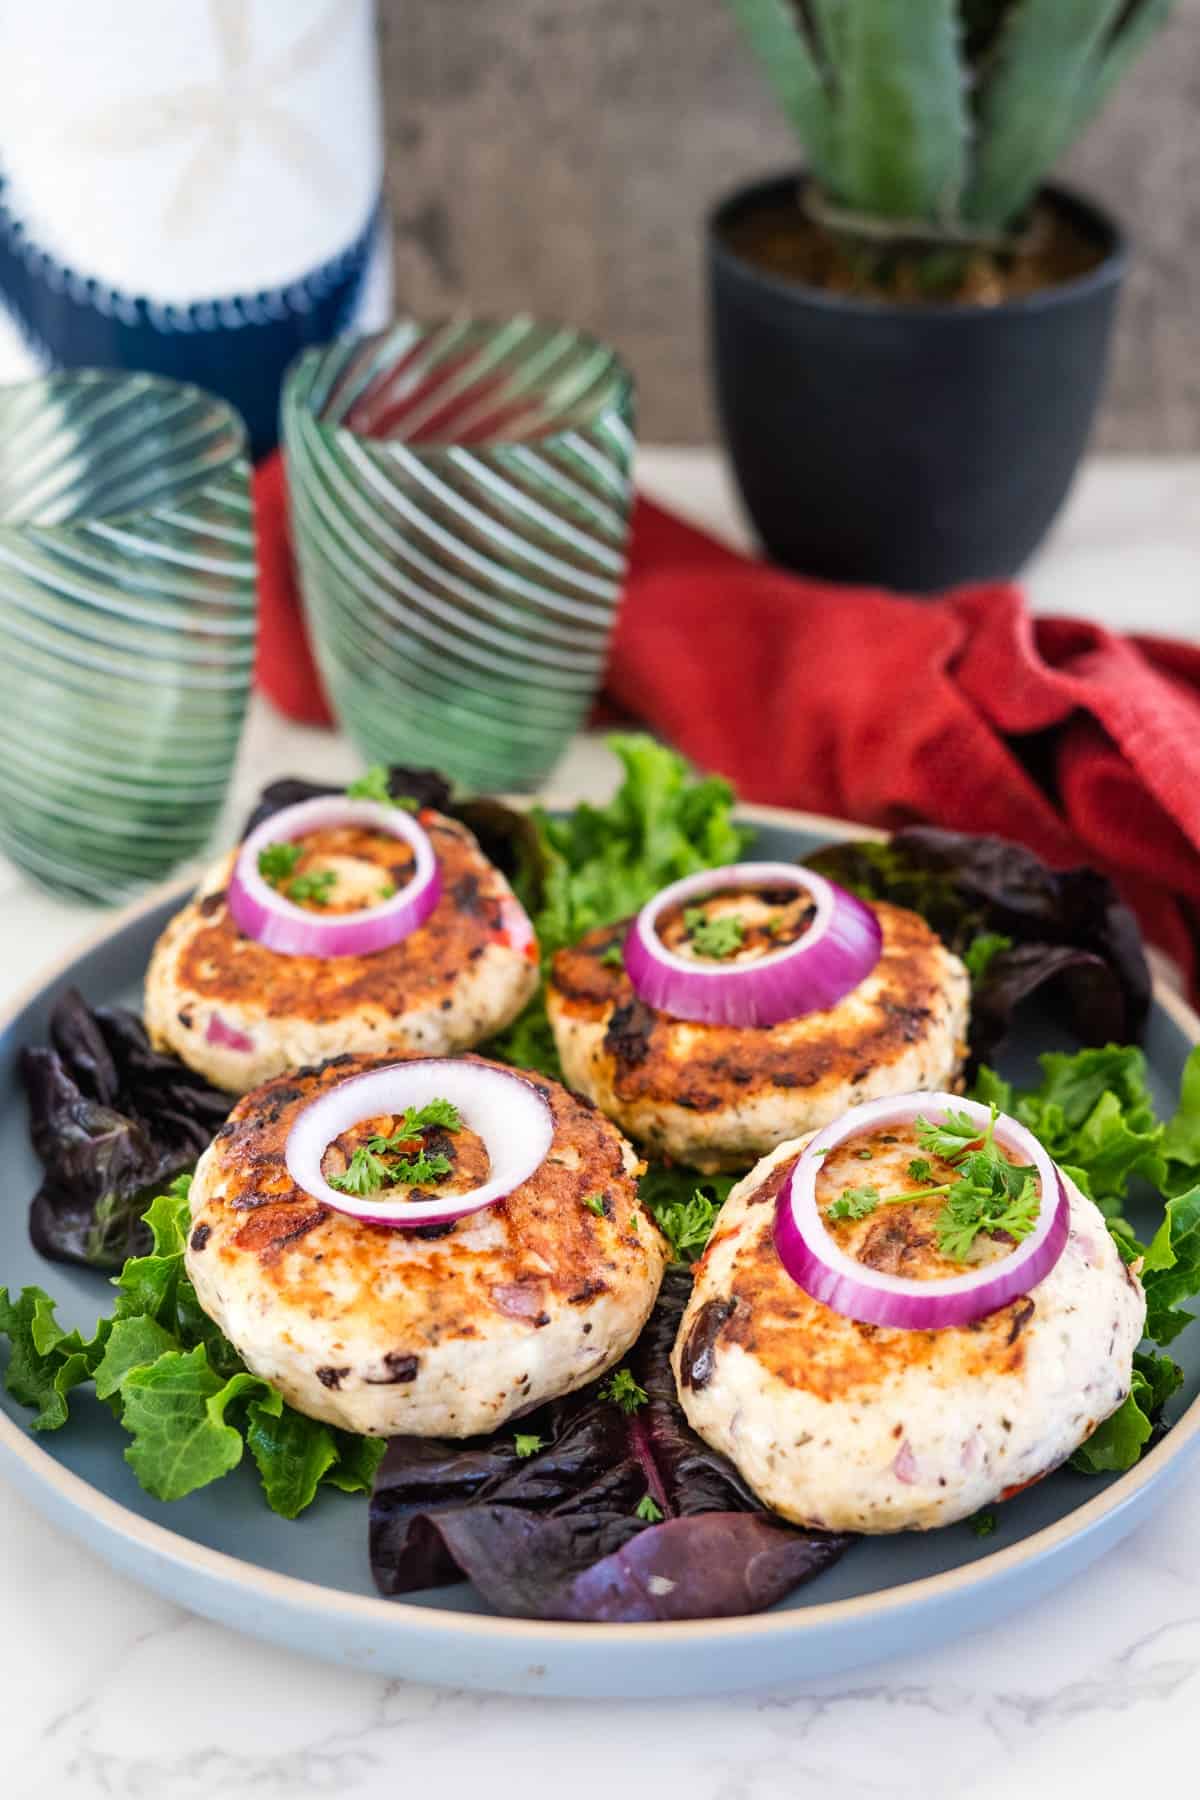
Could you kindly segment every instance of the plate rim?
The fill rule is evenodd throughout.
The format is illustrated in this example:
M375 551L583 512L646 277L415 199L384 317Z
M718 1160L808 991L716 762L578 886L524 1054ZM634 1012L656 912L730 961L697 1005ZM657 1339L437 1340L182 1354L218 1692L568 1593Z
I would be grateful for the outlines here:
M71 1519L89 1519L132 1550L210 1580L240 1596L350 1625L358 1621L402 1638L408 1629L445 1637L511 1645L515 1651L574 1647L598 1640L644 1650L657 1644L668 1650L707 1640L725 1645L808 1636L948 1599L970 1588L983 1589L1037 1563L1072 1540L1086 1537L1105 1520L1118 1514L1200 1440L1200 1394L1160 1443L1103 1492L1017 1543L974 1558L956 1568L846 1599L813 1602L797 1608L725 1618L631 1623L526 1620L349 1593L293 1575L286 1575L198 1543L167 1525L143 1518L58 1462L25 1428L0 1411L0 1451L23 1470L26 1492L48 1487L58 1504L57 1522L98 1550L90 1534L74 1528ZM36 973L0 1009L0 1031L7 1031L24 1008L69 966L168 901L185 898L196 887L194 872L163 882L117 910ZM738 805L735 816L747 822L824 832L831 838L886 838L888 832L819 814L777 807ZM1156 969L1153 976L1153 998L1193 1044L1200 1043L1200 1015ZM571 800L553 793L538 800L547 807L568 806ZM138 1581L133 1558L122 1566Z

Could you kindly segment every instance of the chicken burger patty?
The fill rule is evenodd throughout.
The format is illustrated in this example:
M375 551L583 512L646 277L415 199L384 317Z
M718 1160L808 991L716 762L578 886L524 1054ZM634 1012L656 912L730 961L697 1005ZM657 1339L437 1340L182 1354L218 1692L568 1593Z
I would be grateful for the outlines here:
M554 1082L535 1082L553 1111L553 1142L540 1168L504 1200L452 1223L397 1230L331 1211L296 1188L285 1165L285 1144L296 1117L318 1094L379 1064L376 1059L345 1057L271 1081L240 1100L197 1167L191 1190L192 1227L185 1261L203 1308L237 1348L249 1368L274 1384L298 1411L356 1433L461 1436L490 1432L510 1418L595 1379L618 1361L636 1338L656 1299L666 1259L666 1244L637 1199L637 1157L612 1124ZM487 1149L466 1125L426 1135L422 1148L452 1165L433 1192L463 1192L487 1178ZM346 1169L357 1143L392 1130L393 1119L367 1119L325 1152L325 1178Z
M882 951L874 970L835 1007L760 1029L690 1023L652 1009L637 997L619 958L628 923L591 931L575 946L554 956L546 1005L566 1079L649 1150L705 1171L738 1170L783 1140L824 1125L862 1101L892 1093L954 1086L965 1052L970 984L964 967L917 914L882 902L873 903L882 929ZM807 922L804 914L794 917L794 897L725 891L713 897L704 911L709 921L738 920L738 953L750 956L778 946ZM675 953L687 954L688 928L682 919L664 921L660 935ZM697 942L695 909L687 909L692 921L690 942Z
M428 810L420 816L441 868L442 892L437 907L421 927L385 949L364 956L292 956L268 949L240 931L226 905L226 890L237 852L224 857L207 875L194 898L167 926L153 952L145 983L145 1020L155 1046L169 1049L220 1087L242 1093L273 1075L341 1053L443 1055L471 1047L512 1021L537 984L537 953L531 927L503 874L485 857L471 832L458 822ZM353 824L314 830L299 841L300 856L288 870L282 892L320 915L351 914L408 882L414 865L411 849L398 838Z
M812 1527L878 1533L946 1525L1033 1482L1062 1463L1125 1398L1146 1311L1140 1285L1123 1263L1097 1208L1068 1181L1071 1235L1055 1267L1027 1294L969 1326L922 1331L877 1327L849 1319L808 1296L789 1276L776 1253L773 1232L776 1197L804 1141L781 1145L733 1189L698 1269L672 1357L681 1401L691 1426L732 1461L762 1502L789 1520ZM886 1196L914 1190L910 1161L925 1156L911 1127L892 1125L879 1135L855 1137L827 1155L818 1178L818 1204L867 1185L884 1199L865 1215L830 1226L841 1247L868 1267L920 1280L964 1272L941 1251L934 1202L886 1204ZM984 1236L970 1248L971 1262L997 1261L1011 1249L1011 1239ZM934 1160L933 1182L953 1174Z

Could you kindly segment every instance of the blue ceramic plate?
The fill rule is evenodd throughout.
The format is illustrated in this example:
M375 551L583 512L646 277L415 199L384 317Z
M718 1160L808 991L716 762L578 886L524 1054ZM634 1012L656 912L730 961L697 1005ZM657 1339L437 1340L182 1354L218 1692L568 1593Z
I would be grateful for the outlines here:
M268 1512L248 1468L174 1506L157 1503L141 1491L122 1457L122 1440L100 1403L82 1400L66 1429L37 1440L28 1435L26 1410L0 1393L0 1466L46 1514L128 1575L201 1614L276 1643L382 1673L471 1688L593 1697L700 1695L834 1672L976 1629L1017 1609L1090 1564L1139 1523L1187 1467L1200 1436L1200 1332L1193 1327L1173 1346L1188 1375L1171 1432L1131 1473L1104 1481L1061 1472L1002 1507L997 1534L980 1543L965 1526L865 1541L829 1572L772 1613L736 1620L625 1627L530 1623L488 1615L465 1585L391 1603L374 1595L366 1556L366 1506L362 1499L326 1494L298 1522L286 1523ZM7 1203L0 1219L0 1280L12 1288L39 1282L61 1297L60 1315L69 1323L88 1327L109 1302L102 1278L42 1262L26 1239L25 1202L38 1183L15 1066L22 1044L43 1041L51 1005L64 987L74 982L92 1002L136 1002L152 942L186 894L179 886L141 902L14 1004L0 1027L0 1161L6 1172ZM1188 1049L1200 1036L1200 1021L1175 995L1159 987L1146 1045L1156 1097L1170 1107ZM793 859L847 828L818 819L763 811L746 814L761 830L756 855ZM1032 1076L1038 1051L1073 1046L1051 1023L1027 1025L1002 1067L1018 1079Z

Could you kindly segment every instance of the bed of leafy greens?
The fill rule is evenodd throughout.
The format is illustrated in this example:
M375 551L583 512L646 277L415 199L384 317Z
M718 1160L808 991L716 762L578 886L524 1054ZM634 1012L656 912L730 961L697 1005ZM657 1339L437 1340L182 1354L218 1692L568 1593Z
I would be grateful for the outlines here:
M377 1584L384 1595L401 1595L467 1577L494 1609L509 1616L629 1621L724 1616L760 1610L829 1567L855 1541L850 1535L795 1530L764 1510L730 1464L692 1432L678 1403L669 1357L692 1283L684 1267L669 1269L653 1314L622 1369L486 1438L462 1442L402 1437L391 1440L371 1502L370 1552Z
M309 1505L322 1483L349 1492L368 1492L384 1447L381 1442L334 1430L293 1410L271 1384L246 1370L237 1352L202 1310L184 1265L191 1176L184 1175L153 1201L145 1216L151 1243L149 1253L129 1259L115 1281L117 1301L89 1338L59 1326L51 1298L39 1288L25 1288L15 1300L0 1288L0 1331L11 1340L6 1385L21 1403L36 1409L33 1430L53 1430L66 1423L72 1391L89 1382L131 1437L125 1455L141 1485L158 1500L176 1500L236 1468L249 1446L270 1508L290 1519Z
M123 1257L113 1307L88 1339L57 1324L52 1300L38 1287L0 1296L0 1334L9 1336L8 1390L35 1411L35 1431L63 1426L75 1391L90 1383L130 1437L125 1455L145 1488L162 1500L178 1498L235 1468L249 1448L270 1507L292 1518L324 1487L369 1491L383 1447L304 1418L249 1370L200 1308L183 1264L188 1168L229 1104L171 1058L152 1053L134 1017L65 997L48 1048L25 1057L34 1139L47 1173L33 1210L34 1241L45 1254L110 1269ZM1192 1318L1184 1303L1200 1291L1200 1052L1189 1060L1176 1114L1156 1118L1138 1047L1151 989L1137 928L1108 883L1090 871L1052 872L1026 851L991 840L913 828L884 843L837 844L809 859L857 892L915 907L965 959L973 978L972 1092L1024 1121L1101 1209L1125 1258L1141 1265L1149 1327L1127 1402L1072 1459L1086 1473L1125 1470L1164 1427L1164 1409L1183 1378L1165 1349ZM686 1266L700 1254L734 1177L704 1177L655 1161L641 1181L642 1198L670 1242L676 1267L620 1381L599 1383L488 1439L465 1444L395 1439L376 1485L371 1542L381 1588L397 1593L467 1573L500 1609L561 1617L644 1617L646 1571L667 1571L672 1593L688 1568L721 1573L695 1579L656 1617L752 1610L825 1566L846 1542L793 1531L761 1511L732 1469L690 1433L672 1390L665 1354L687 1290ZM579 806L566 818L517 813L492 800L457 802L434 773L392 770L390 790L459 814L509 875L534 919L545 962L590 927L624 919L669 880L741 857L747 846L727 782L691 778L679 757L644 737L616 737L625 780L608 806ZM1038 1086L1017 1092L987 1064L1022 1002L1045 986L1088 1049L1042 1057ZM522 1067L560 1076L541 994L486 1051ZM1147 1244L1138 1242L1125 1214L1131 1182L1161 1196L1161 1222ZM271 811L329 789L292 781L268 789L251 825ZM148 1207L148 1192L179 1175Z

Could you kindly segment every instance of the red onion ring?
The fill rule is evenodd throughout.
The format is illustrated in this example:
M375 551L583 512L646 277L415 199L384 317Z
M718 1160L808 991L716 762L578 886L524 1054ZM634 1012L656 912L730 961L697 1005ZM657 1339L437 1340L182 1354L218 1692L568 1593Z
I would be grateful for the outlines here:
M286 1164L293 1181L312 1199L350 1217L402 1229L451 1222L499 1202L528 1180L545 1159L554 1137L553 1115L547 1101L525 1077L478 1062L444 1057L397 1063L351 1077L319 1096L298 1114L286 1139ZM331 1186L322 1173L322 1161L330 1142L364 1120L384 1114L396 1116L438 1098L450 1099L458 1108L464 1122L483 1139L491 1161L488 1181L465 1193L419 1201L390 1202L348 1194Z
M219 1012L213 1012L209 1019L205 1033L205 1040L208 1044L246 1054L252 1053L256 1047L252 1037L227 1023Z
M1033 1135L1007 1114L996 1117L995 1139L1036 1167L1042 1200L1035 1229L1004 1259L956 1277L922 1280L885 1274L856 1261L835 1243L816 1202L816 1180L824 1154L862 1131L896 1123L909 1124L922 1113L936 1122L954 1108L979 1123L981 1136L991 1117L988 1107L947 1093L920 1092L863 1103L817 1134L797 1160L777 1199L774 1234L776 1249L787 1272L806 1293L845 1317L876 1325L915 1330L933 1330L970 1324L1035 1288L1057 1263L1068 1240L1070 1212L1066 1189L1056 1166Z
M768 1027L808 1013L832 1008L865 979L880 958L882 934L877 915L864 902L802 865L758 861L731 865L691 875L661 890L638 914L627 934L623 950L624 964L636 993L648 1006L677 1018L700 1023L738 1027ZM817 906L813 922L796 942L752 960L717 967L668 951L658 935L657 921L670 907L729 888L777 888L785 885L809 894Z
M407 811L375 802L332 796L302 802L275 813L246 838L238 854L228 886L227 904L238 929L278 954L329 957L369 955L401 941L423 924L438 904L441 893L441 874L428 834ZM389 899L347 915L321 916L294 903L264 880L258 868L259 853L270 844L294 841L315 829L354 823L402 840L412 848L417 863L412 878Z

